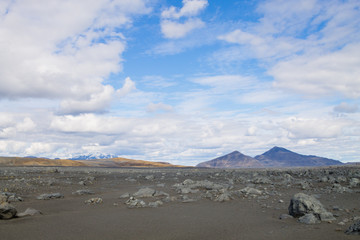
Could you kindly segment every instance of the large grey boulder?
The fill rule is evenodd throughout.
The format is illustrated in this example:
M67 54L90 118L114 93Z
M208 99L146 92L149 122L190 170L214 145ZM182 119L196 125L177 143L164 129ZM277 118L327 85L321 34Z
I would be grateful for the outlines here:
M0 204L0 219L4 219L5 220L10 219L15 217L17 213L17 211L14 206L6 202L4 202Z
M346 234L351 235L360 235L360 220L358 220L348 228L345 232Z
M307 195L303 193L296 193L292 198L290 202L290 204L288 208L289 214L295 217L301 217L307 214L312 214L317 218L322 221L331 221L335 220L334 216L324 208L324 206L315 198L311 196Z

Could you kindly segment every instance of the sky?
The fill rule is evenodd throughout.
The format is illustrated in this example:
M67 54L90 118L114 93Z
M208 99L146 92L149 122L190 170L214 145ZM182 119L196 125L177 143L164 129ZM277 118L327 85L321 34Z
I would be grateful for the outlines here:
M66 158L93 153L113 154L129 158L192 165L218 157L236 150L251 156L256 156L275 146L283 147L302 154L322 156L346 162L360 161L360 0L267 0L263 1L181 0L0 0L0 156L32 156L54 158Z

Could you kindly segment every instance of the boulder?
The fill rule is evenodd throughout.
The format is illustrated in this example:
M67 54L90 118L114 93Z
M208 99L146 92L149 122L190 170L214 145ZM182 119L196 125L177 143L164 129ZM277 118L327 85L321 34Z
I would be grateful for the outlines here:
M74 195L90 195L95 193L91 190L87 189L82 189L80 190L76 190L78 191L71 193Z
M43 214L40 211L32 208L27 208L24 212L20 213L17 214L17 217L34 216L35 215Z
M154 189L146 187L147 188L142 188L138 190L138 191L133 194L134 197L138 197L140 198L144 197L145 198L149 197L153 197L156 192Z
M64 196L60 193L51 193L49 194L42 194L37 197L38 200L47 200L59 198L63 198Z
M17 211L14 206L6 202L4 202L0 204L0 219L4 219L5 220L10 219L15 217L17 213Z
M346 234L351 235L360 235L360 220L358 220L350 226L345 232Z
M309 224L317 224L321 222L313 213L309 213L307 214L306 214L298 219L298 220L300 223Z
M95 197L97 198L92 198L88 200L85 201L85 204L99 204L103 202L103 199L99 197Z
M127 204L129 208L135 208L146 207L146 203L142 200L134 198L135 197L131 197L125 202L126 206Z
M262 193L262 191L254 188L248 187L246 187L242 189L241 188L240 192L249 195L247 194L257 195L261 195Z
M322 204L315 198L311 196L307 195L303 193L296 193L292 198L290 202L290 204L288 208L289 214L295 217L301 217L307 214L312 214L317 218L322 221L330 221L335 220L334 216L324 208ZM306 217L310 219L310 216Z
M356 188L354 187L360 186L360 180L357 178L351 178L350 182L349 183L349 184L351 188Z

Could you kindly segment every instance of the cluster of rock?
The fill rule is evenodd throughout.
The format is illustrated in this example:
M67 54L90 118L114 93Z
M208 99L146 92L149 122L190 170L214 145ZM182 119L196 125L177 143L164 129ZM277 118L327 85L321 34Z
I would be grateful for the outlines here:
M32 208L27 208L24 212L20 213L18 213L17 209L11 204L9 203L12 202L23 201L21 197L15 196L17 195L13 193L4 192L0 193L0 219L5 220L11 219L16 217L20 217L31 216L38 214L41 214L41 212Z

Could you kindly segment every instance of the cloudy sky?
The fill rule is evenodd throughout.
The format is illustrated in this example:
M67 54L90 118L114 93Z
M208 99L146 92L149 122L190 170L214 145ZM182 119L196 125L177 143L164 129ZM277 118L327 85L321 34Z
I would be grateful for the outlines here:
M114 154L130 158L193 165L236 150L251 156L259 155L274 146L281 146L300 153L327 157L344 161L359 161L360 135L360 0L272 0L266 1L178 0L0 0L0 156L34 156L54 158L66 158L82 154L95 153Z

